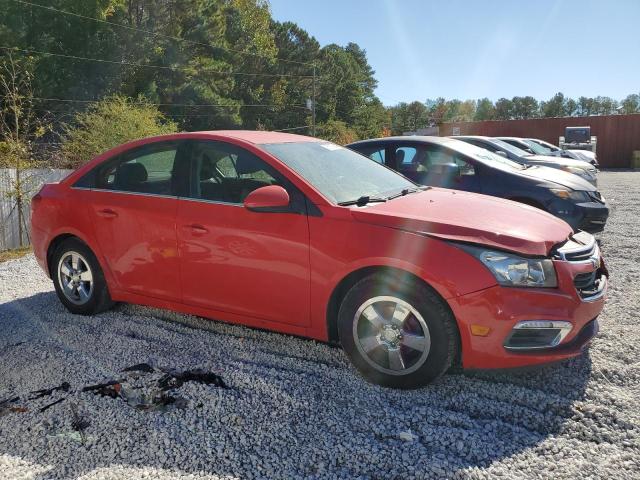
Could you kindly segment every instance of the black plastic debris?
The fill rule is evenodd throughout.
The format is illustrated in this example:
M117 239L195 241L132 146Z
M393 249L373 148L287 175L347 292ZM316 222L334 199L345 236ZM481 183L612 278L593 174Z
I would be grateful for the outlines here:
M98 395L105 396L112 398L118 398L120 394L121 389L121 385L120 381L113 381L105 383L99 384L84 387L81 391L84 392L92 392Z
M50 408L64 401L66 399L63 397L40 408L39 412L44 412Z
M167 390L181 387L185 382L195 382L214 386L225 389L229 388L221 377L217 374L198 369L179 372L170 372L168 373L158 381L158 385L162 390Z
M58 391L67 392L70 390L70 385L68 382L64 382L60 385L52 388L39 390L31 392L32 396L27 399L29 400L33 400L52 395L53 393Z
M141 363L126 368L121 371L126 372L135 372L152 373L155 371L153 367L147 363Z

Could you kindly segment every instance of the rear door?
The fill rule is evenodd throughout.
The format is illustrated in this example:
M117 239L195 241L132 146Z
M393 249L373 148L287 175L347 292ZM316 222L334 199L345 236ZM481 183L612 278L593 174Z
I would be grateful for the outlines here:
M180 173L180 158L185 142L159 142L132 150L104 163L95 170L89 208L92 217L96 237L107 264L121 289L132 293L177 301L180 297L176 228L177 197L188 178Z
M213 141L194 141L191 145L191 197L178 200L177 224L183 303L288 324L307 326L309 322L310 278L309 253L309 230L304 197L266 162L247 150L225 142ZM243 201L249 193L260 187L275 184L283 186L292 198L292 212L284 213L253 212L244 208Z

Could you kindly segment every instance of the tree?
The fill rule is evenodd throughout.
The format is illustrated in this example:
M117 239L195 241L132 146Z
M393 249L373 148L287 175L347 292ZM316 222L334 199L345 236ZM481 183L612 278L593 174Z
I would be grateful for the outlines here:
M565 98L563 93L558 92L549 100L545 102L541 102L541 108L542 116L547 118L554 117L562 117L566 116L565 109Z
M501 98L496 101L495 106L495 118L499 120L509 120L513 118L513 105L512 101L506 98Z
M88 161L96 155L128 141L145 137L176 132L177 128L176 124L167 120L157 109L141 98L135 101L116 95L107 98L93 105L85 112L77 114L73 125L68 127L65 132L62 150L68 166L74 168Z
M578 99L576 111L576 115L581 116L588 116L592 114L594 107L594 100L591 98L582 96Z
M476 109L474 117L474 121L493 120L495 117L495 109L493 103L487 97L477 100L476 105Z
M512 114L513 118L518 119L523 119L534 118L539 116L539 105L536 99L530 96L521 97L515 96L512 100Z
M318 125L318 129L319 137L340 145L345 145L354 141L357 140L357 133L352 129L348 127L346 123L338 120L330 120L322 124Z
M640 94L629 94L621 103L621 113L627 114L640 113Z
M33 141L43 135L46 131L45 126L36 118L32 86L33 76L32 72L33 66L29 58L18 60L14 59L13 55L9 54L0 63L0 166L15 170L15 180L12 180L10 190L6 193L9 197L14 199L18 218L18 234L20 247L24 245L24 233L28 230L25 223L24 202L29 193L27 188L29 178L25 176L25 170L35 166L32 156L32 149Z

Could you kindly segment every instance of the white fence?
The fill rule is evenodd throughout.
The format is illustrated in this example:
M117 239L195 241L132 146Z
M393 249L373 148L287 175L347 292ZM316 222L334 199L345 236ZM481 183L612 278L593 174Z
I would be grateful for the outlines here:
M12 169L0 169L0 251L19 247L30 243L30 205L31 197L36 194L44 183L56 182L67 176L72 170L50 169L33 169L21 171L21 179L23 195L22 210L22 242L20 238L19 213L16 198L14 194L16 187L16 171Z

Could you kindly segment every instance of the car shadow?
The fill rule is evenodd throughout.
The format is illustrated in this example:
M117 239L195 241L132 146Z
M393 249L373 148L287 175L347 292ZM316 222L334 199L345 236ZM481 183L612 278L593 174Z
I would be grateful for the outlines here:
M446 375L433 385L413 391L391 390L368 384L352 369L341 349L308 340L124 304L97 316L82 317L68 314L51 291L0 304L0 401L18 395L17 409L0 412L0 462L24 465L40 479L77 477L99 469L112 469L133 479L152 468L170 477L204 472L221 476L289 478L326 476L378 478L386 475L448 477L459 471L486 466L531 449L562 433L568 421L576 417L592 372L589 354L556 365L519 372L481 372ZM79 391L86 385L118 379L122 369L140 361L172 368L203 368L217 371L231 388L222 389L212 385L188 385L175 389L174 395L185 399L183 406L140 412L121 399ZM57 391L41 399L28 400L31 391L54 387L69 382L69 392ZM76 415L89 424L78 434ZM42 413L38 409L61 398L65 398Z

